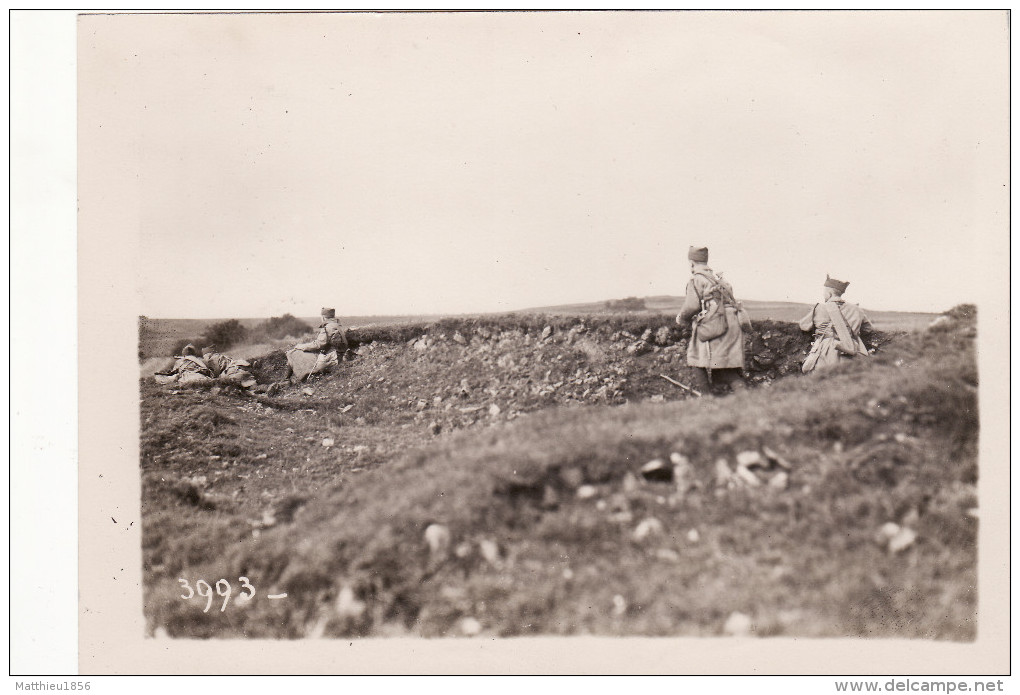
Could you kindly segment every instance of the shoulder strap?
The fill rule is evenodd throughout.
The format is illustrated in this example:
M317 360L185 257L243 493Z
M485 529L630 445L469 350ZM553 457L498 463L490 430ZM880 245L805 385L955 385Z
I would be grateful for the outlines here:
M837 303L833 302L825 302L824 306L839 340L841 348L848 354L856 354L857 350L857 346L852 333Z

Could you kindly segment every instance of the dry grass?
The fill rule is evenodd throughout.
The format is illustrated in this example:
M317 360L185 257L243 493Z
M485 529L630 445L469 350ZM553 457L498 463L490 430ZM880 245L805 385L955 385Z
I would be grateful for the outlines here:
M971 325L901 336L875 358L815 376L771 381L744 394L709 400L686 400L654 375L683 361L665 348L621 362L611 334L654 327L656 318L626 316L567 342L571 318L556 326L560 344L534 340L547 318L523 317L393 328L360 334L363 354L338 377L313 384L313 397L294 389L255 402L230 393L185 392L174 395L143 384L143 520L147 620L174 635L271 637L459 634L462 619L475 618L485 634L714 635L734 610L751 616L759 636L877 636L969 640L976 634L976 520L967 512L976 506L976 373ZM715 488L715 461L766 445L794 464L789 489ZM234 578L244 575L259 587L260 599L219 614L179 598L178 578ZM583 378L559 396L525 388L551 371L551 380L631 362L619 400L585 406ZM690 458L697 487L683 494L673 484L640 481L636 474L643 462L677 451ZM902 553L891 554L873 541L876 531L888 521L911 526L919 539ZM450 553L432 556L422 536L429 524L442 524L451 533ZM663 530L639 542L633 532L642 520L655 517ZM447 337L421 353L405 344L422 333ZM267 591L287 591L287 601L266 601ZM452 331L462 331L470 347L451 342ZM666 403L647 403L656 392L670 395ZM595 496L579 498L581 485L594 486ZM495 401L502 407L497 417L484 408ZM483 342L477 329L501 333ZM267 511L276 523L259 529Z

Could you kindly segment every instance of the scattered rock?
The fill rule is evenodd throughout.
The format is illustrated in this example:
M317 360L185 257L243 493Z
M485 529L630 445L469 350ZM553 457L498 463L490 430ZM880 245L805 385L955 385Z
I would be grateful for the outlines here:
M306 396L310 396L314 395L314 390L310 387L306 387L302 389L302 393Z
M453 336L453 340L457 343L462 345L466 345L467 341L463 335L458 331L456 331Z
M366 608L366 604L358 599L350 586L345 585L340 591L335 602L335 612L339 617L351 619L360 617L364 612Z
M751 617L745 614L735 611L728 617L722 631L729 636L740 637L750 635L753 630L753 623Z
M716 487L726 487L730 486L733 479L733 474L725 458L718 458L715 463L715 481Z
M787 490L789 483L789 475L784 471L780 471L773 476L769 481L769 487L778 490Z
M448 553L451 540L451 535L449 530L446 526L439 524L431 524L425 529L424 538L429 547L430 553L434 558L443 559Z
M265 460L269 457L266 453L262 453L255 457L255 460Z
M350 404L345 406L339 411L342 413L346 413L350 411L350 410L354 408L354 404Z
M688 532L686 536L687 540L692 543L698 543L700 540L700 535L697 529L692 528Z
M886 522L876 533L874 539L876 543L881 546L887 546L890 539L894 537L900 530L900 526L893 522Z
M766 468L766 462L763 458L760 452L753 450L739 452L736 457L737 466L746 468L759 467Z
M656 394L649 397L649 401L658 403L665 402L665 396L662 394Z
M426 338L423 336L414 342L412 346L415 350L419 352L425 352L428 348L428 343Z
M623 476L622 488L625 493L633 493L639 489L639 481L632 473L628 472Z
M909 528L905 527L901 527L897 533L889 539L888 550L890 554L897 554L907 549L916 541L917 537L916 532Z
M274 515L271 511L265 511L260 521L261 528L269 528L274 527L277 521Z
M649 517L640 522L633 532L633 537L636 541L641 542L650 537L663 533L663 525L659 520L653 517Z
M498 543L489 539L482 539L479 543L479 549L483 557L489 564L498 569L502 565Z
M673 479L673 467L669 465L662 459L655 459L642 466L641 471L642 476L647 480L654 482L671 482Z
M462 634L468 637L474 637L480 634L482 630L482 625L478 620L472 617L465 617L460 622L460 630Z
M574 573L571 568L568 567L563 569L562 574L563 579L569 581L573 579Z
M501 410L497 404L491 404L488 409L488 414L489 412L490 417L497 417L501 412Z
M332 438L327 437L322 440L322 446L325 447L332 447L334 444L334 439Z
M541 334L541 339L544 340L548 339L551 335L553 331L551 326L547 325L544 328Z
M742 466L738 466L736 469L735 474L738 479L750 487L760 487L762 483L760 479L750 470Z
M788 471L792 470L792 467L789 462L773 450L766 446L762 446L762 450L766 458L774 465L776 465Z
M471 554L473 546L469 543L467 541L459 543L455 549L454 553L457 557L462 559L467 557Z
M613 596L613 613L617 616L621 616L625 614L628 606L626 601L622 595L617 594Z
M674 550L666 548L658 548L655 554L658 559L669 562L680 562L680 555Z
M658 345L663 346L669 345L672 339L672 332L670 327L666 326L662 326L655 332L655 341Z
M576 494L579 499L589 499L597 495L598 491L596 487L591 485L581 485L577 490Z
M697 483L694 470L690 462L687 457L674 451L670 456L670 461L673 466L673 477L676 483L677 491L682 495L692 488L697 487Z

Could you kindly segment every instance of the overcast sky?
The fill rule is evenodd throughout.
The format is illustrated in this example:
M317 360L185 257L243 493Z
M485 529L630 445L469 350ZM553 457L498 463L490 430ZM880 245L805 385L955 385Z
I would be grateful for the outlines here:
M940 311L1008 281L1003 255L1008 243L1008 31L1006 12L596 13L369 14L85 16L79 20L79 169L81 234L109 235L137 270L138 313L163 317L314 315L323 304L349 315L494 311L623 297L682 293L689 275L687 246L709 245L712 267L725 273L742 299L816 302L826 273L851 282L847 297L873 309Z

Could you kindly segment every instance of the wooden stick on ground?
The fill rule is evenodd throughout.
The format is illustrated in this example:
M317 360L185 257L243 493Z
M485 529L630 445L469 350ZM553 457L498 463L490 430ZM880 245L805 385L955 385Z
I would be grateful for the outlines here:
M664 379L677 386L687 391L692 393L696 396L701 397L702 393L675 380L665 375L658 375Z

